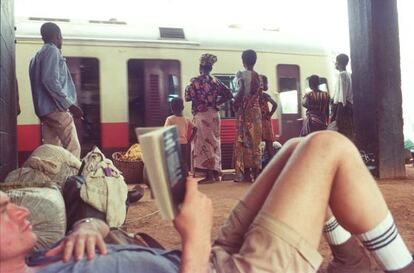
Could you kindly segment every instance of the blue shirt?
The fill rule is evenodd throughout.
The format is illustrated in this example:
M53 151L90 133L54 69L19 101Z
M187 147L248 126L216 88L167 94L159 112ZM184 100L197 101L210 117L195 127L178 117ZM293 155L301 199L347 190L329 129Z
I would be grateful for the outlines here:
M56 111L66 111L70 106L76 102L76 90L65 60L60 51L53 43L47 43L37 52L30 62L29 71L32 93L35 111L37 116L41 117Z
M108 255L101 255L97 254L93 260L88 261L86 257L79 261L70 261L66 263L61 261L52 263L39 270L38 273L178 273L180 265L181 255L181 251L169 251L132 245L107 245ZM38 256L35 262L29 263L31 266L43 264L42 258Z

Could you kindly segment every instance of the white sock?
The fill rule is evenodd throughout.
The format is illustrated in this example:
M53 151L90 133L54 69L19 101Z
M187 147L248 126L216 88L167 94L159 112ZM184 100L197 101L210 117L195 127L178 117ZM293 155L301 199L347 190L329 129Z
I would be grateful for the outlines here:
M390 211L383 221L371 230L357 236L362 240L364 245L374 256L379 264L381 264L385 270L397 270L406 267L413 259L407 247L401 237L393 220Z
M323 232L324 234L326 239L330 245L338 245L344 243L350 239L351 238L351 234L341 226L339 224L334 216L333 216L326 222L325 223L323 228Z

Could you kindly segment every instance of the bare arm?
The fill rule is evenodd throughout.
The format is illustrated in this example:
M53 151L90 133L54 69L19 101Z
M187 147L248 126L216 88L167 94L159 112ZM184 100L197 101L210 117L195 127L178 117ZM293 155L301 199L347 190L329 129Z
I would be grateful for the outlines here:
M273 114L274 114L277 109L278 106L276 102L272 99L270 95L267 95L266 98L269 103L271 103L272 107L272 108L269 114L269 118L271 118Z
M208 273L208 259L210 254L211 246L210 242L203 243L199 241L195 241L193 242L189 242L183 245L183 251L181 261L180 273Z
M301 103L302 101L302 106L306 108L308 108L308 103L309 105L308 100L309 97L308 94L305 94L303 97Z
M197 189L197 182L193 180L187 180L186 195L184 202L179 214L174 220L174 224L182 239L183 253L182 252L180 273L207 273L209 268L209 258L211 247L211 239L212 217L213 212L211 200Z
M195 91L194 84L195 78L192 78L190 81L190 82L185 89L185 96L184 94L185 101L192 101L193 97L194 97Z
M237 110L241 107L242 101L244 97L245 89L244 85L244 81L242 77L241 72L239 72L236 74L237 82L237 93L234 97L234 101L233 106L235 111L239 111Z
M194 127L193 126L192 131L190 138L189 137L188 142L192 142L192 141L194 138L198 129L196 128L198 127Z
M169 117L167 117L165 123L164 122L164 127L171 125L171 123Z

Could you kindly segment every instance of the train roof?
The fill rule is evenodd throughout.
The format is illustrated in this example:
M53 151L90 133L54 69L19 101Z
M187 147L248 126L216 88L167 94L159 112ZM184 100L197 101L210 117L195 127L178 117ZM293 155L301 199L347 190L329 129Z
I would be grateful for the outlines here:
M226 27L212 26L171 26L148 24L128 23L112 19L107 21L91 20L86 21L56 18L15 18L17 41L26 40L40 39L40 27L44 22L53 21L60 26L65 41L107 43L138 44L149 44L157 46L179 46L203 49L243 50L250 48L260 52L274 52L295 54L328 55L330 50L325 47L320 38L307 35L296 35L284 32L276 28L256 28L238 25L230 25Z

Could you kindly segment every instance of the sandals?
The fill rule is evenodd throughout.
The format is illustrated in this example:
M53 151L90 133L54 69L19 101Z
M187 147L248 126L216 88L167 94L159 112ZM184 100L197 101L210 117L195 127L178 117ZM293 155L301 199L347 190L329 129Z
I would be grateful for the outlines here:
M198 181L198 184L211 184L216 182L214 178L209 178L205 177L207 178L201 179L202 180Z

